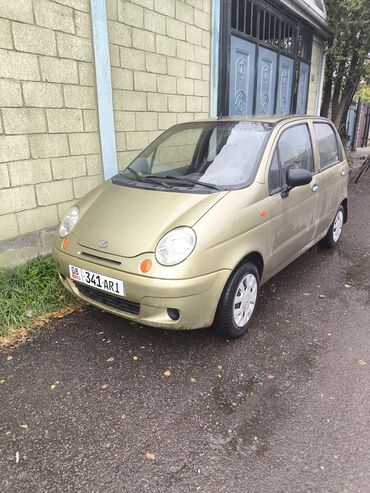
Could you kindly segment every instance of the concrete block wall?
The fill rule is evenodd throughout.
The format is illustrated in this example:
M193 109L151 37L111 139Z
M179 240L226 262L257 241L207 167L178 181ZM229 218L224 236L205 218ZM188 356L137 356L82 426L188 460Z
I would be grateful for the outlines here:
M54 228L70 206L82 195L102 181L102 166L100 153L91 34L90 4L88 0L0 0L0 265L9 265L49 250Z
M209 117L210 74L211 0L107 0L108 27L112 76L114 117L115 121L118 166L121 170L142 149L163 131L174 124Z
M98 124L90 6L90 0L0 0L0 266L13 264L49 250L55 227L67 210L75 201L103 180L103 174ZM209 113L211 0L106 0L118 166L121 170L135 155L164 130L175 123L207 117Z

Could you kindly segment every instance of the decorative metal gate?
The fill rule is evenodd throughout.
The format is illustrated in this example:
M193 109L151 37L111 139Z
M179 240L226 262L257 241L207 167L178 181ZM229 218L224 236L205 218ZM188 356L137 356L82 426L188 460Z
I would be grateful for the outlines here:
M256 108L255 112L258 114L264 114L268 115L274 113L275 103L275 92L277 72L276 73L277 63L277 53L268 49L260 47L259 51L258 66L257 91L256 92Z
M253 110L254 78L255 56L256 47L253 43L233 36L231 40L230 80L229 111L229 115L242 115L251 114Z
M280 55L279 59L278 78L277 102L276 107L276 113L281 114L289 114L292 106L293 78L294 80L294 60L286 56Z
M218 113L232 115L305 113L307 105L313 32L298 19L289 16L274 4L263 0L222 0L221 25L220 66L225 68L220 71Z

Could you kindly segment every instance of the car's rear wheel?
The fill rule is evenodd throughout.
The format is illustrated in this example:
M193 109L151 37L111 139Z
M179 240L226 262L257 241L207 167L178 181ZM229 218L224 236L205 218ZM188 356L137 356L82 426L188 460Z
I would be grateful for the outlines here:
M328 248L334 248L339 241L341 236L344 223L344 218L345 218L343 205L338 210L326 236L321 240L322 245Z
M219 303L213 326L214 331L223 336L229 338L238 338L246 332L254 317L259 294L260 284L260 278L258 270L254 264L250 262L246 262L237 268L230 277L225 287Z

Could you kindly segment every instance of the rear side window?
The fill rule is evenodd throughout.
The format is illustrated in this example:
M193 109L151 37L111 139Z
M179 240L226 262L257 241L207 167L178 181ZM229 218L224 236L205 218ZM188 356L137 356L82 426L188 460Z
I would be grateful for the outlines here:
M320 169L323 169L339 161L339 156L338 145L335 133L330 125L326 123L314 123L314 126L317 138L320 156Z
M301 168L313 172L314 170L313 155L311 141L309 131L306 124L302 124L287 128L281 136L278 143L278 150L282 172L283 186L286 186L286 173L289 168Z

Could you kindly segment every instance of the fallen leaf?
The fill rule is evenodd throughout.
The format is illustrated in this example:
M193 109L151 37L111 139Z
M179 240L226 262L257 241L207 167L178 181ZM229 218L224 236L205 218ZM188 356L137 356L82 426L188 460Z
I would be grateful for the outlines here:
M136 356L134 356L131 358L135 361L138 361L139 359L139 357L135 355Z
M217 367L220 371L221 369L222 371L223 367L222 365L218 365Z
M107 362L113 362L114 361L114 357L109 357L107 360Z
M164 376L169 377L171 376L171 372L168 370L167 369L164 373Z
M196 379L192 377L191 376L190 380L192 383L196 383Z
M14 358L11 356L7 356L6 360L7 358L7 361L10 361Z
M155 454L151 452L146 452L146 458L149 460L155 460Z
M363 360L361 359L357 362L362 366L366 365L366 362Z
M11 431L6 431L5 434L6 435L8 436L11 435Z
M5 379L1 379L0 382L1 385L5 383Z
M347 283L343 285L345 286L343 287L350 288L351 288L351 285Z
M20 424L20 427L24 429L28 429L28 425L26 424Z
M274 379L274 375L273 375L269 373L268 375L267 373L267 379Z
M54 390L56 388L56 384L51 384L50 386L51 390Z
M107 384L102 384L101 387L101 389L105 389L108 388L109 385Z

